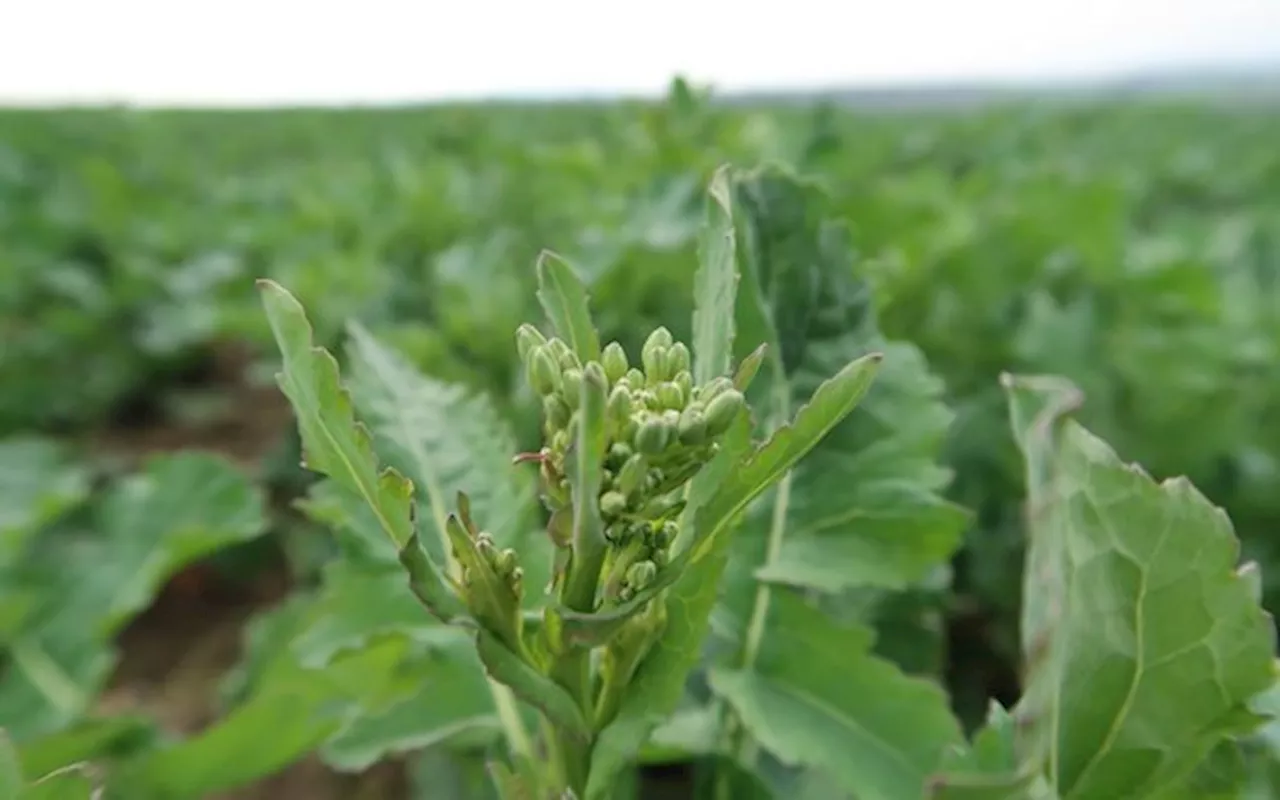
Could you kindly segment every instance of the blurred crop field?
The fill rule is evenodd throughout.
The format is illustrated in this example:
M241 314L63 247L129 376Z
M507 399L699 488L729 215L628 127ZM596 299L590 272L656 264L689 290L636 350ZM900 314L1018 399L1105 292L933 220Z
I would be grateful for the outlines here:
M518 323L539 318L532 265L543 247L564 255L588 281L602 334L634 350L656 324L688 339L695 243L707 181L719 165L781 164L818 183L850 230L857 257L833 263L868 293L882 335L923 357L911 384L940 402L926 418L903 413L892 423L920 434L951 472L945 495L971 512L951 563L869 611L882 651L910 672L939 677L965 722L977 724L989 698L1016 698L1024 487L998 381L1001 371L1065 374L1087 394L1080 420L1157 477L1185 475L1232 516L1247 558L1261 563L1267 608L1280 607L1280 104L1227 107L1168 101L1012 103L963 109L871 111L824 103L719 103L681 84L661 103L439 106L408 110L212 112L102 110L0 111L0 717L32 764L55 766L79 759L122 766L177 741L175 773L243 763L240 784L208 797L303 799L439 797L447 781L460 797L480 797L475 757L488 728L454 734L432 721L429 701L408 726L350 693L325 694L287 645L294 619L328 602L330 649L376 640L359 626L379 616L358 591L338 596L318 590L339 556L300 462L294 419L272 378L280 363L252 281L270 276L305 303L321 342L341 355L355 322L432 379L487 398L524 448L538 439L538 403L522 386L513 335ZM331 688L361 682L361 663L322 671ZM649 768L647 786L683 781L679 763ZM362 713L372 719L356 737L343 727ZM272 681L291 690L264 694L253 687Z

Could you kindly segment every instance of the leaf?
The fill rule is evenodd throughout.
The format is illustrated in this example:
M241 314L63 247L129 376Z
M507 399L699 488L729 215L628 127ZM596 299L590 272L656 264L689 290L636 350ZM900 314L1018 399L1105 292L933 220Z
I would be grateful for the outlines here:
M716 171L707 194L705 213L699 243L699 266L694 275L693 352L695 385L702 385L716 377L728 374L733 357L734 321L734 304L739 275L736 261L730 169L726 166Z
M472 746L486 746L497 742L502 735L502 728L470 637L463 637L446 648L434 648L424 657L418 657L404 667L419 687L416 692L384 708L361 713L339 733L325 743L321 751L324 762L342 771L361 771L386 758L461 739Z
M1051 800L1053 793L1044 780L1040 764L1033 762L1020 763L1016 749L1016 729L1014 717L993 700L989 706L986 722L975 736L971 745L957 747L944 759L941 770L929 780L927 797L937 800Z
M313 344L312 329L301 304L285 289L272 281L263 279L257 282L272 332L283 359L283 371L277 374L277 382L294 409L303 445L305 468L329 477L359 496L375 514L382 529L398 548L405 547L412 535L412 484L393 469L380 470L368 430L356 420L349 393L342 385L337 362L326 350Z
M128 621L148 606L158 589L178 570L225 547L252 539L266 530L263 494L226 460L207 454L191 452L154 457L142 471L120 480L88 514L53 537L44 537L22 569L27 579L41 588L42 603L30 613L10 644L11 668L0 675L0 718L10 722L10 732L19 743L59 730L80 716L106 681L114 661L112 640Z
M481 660L490 676L513 690L517 696L541 710L552 724L556 725L560 730L585 742L591 738L591 729L579 705L559 684L537 670L511 651L488 631L481 630L476 633L476 646Z
M775 592L770 609L774 624L753 666L742 668L713 668L708 676L715 694L726 699L752 736L783 762L795 766L818 767L831 774L844 790L866 800L889 800L921 796L927 779L946 749L962 741L959 726L951 715L944 694L935 684L904 676L897 668L871 654L872 633L863 627L840 627L791 592Z
M89 717L56 734L38 738L24 745L19 752L24 769L28 775L44 775L68 764L95 759L128 757L154 745L161 738L155 720L143 715L121 715L106 717Z
M409 577L409 587L415 597L443 623L464 623L470 621L470 616L465 604L452 588L425 550L416 532L400 551L400 562Z
M408 696L417 687L417 676L408 674L413 648L405 637L378 639L358 649L345 650L320 670L300 667L286 643L315 619L315 608L305 596L295 596L288 604L255 621L272 629L268 645L283 640L287 645L265 654L248 700L195 737L126 761L113 782L122 797L203 797L233 789L273 773L319 747L369 709L385 709Z
M769 346L748 395L762 431L781 431L795 403L813 392L832 371L882 352L886 359L853 413L840 417L817 448L773 479L776 488L744 511L725 573L722 598L714 613L715 675L732 675L737 694L727 696L755 716L742 718L747 736L730 721L725 740L746 768L756 761L752 739L781 761L818 770L855 796L888 796L905 782L921 793L925 773L938 765L921 758L894 774L850 769L850 757L828 748L812 748L804 757L760 727L761 715L806 717L814 712L805 703L841 708L840 685L797 666L789 692L772 691L753 666L774 639L799 636L775 604L792 596L780 584L841 597L814 596L813 625L823 625L835 648L860 653L869 649L868 631L852 623L847 593L855 589L869 596L918 584L947 562L959 544L967 515L939 495L950 475L936 463L953 416L941 401L943 388L913 346L887 341L879 332L869 288L850 268L857 262L843 225L834 221L828 200L817 188L776 169L762 169L734 184L743 272L737 307L740 351L752 340ZM936 722L935 732L956 727L944 700L929 701L918 695L918 712ZM870 673L886 680L885 692L893 694L894 667L867 653ZM894 719L862 718L870 737L893 734Z
M851 260L846 241L826 219L826 201L790 176L767 170L738 179L734 186L739 249L746 265L737 296L737 344L745 362L754 358L763 375L752 384L751 405L771 436L767 443L741 459L735 456L695 478L684 520L694 534L658 580L675 582L667 597L669 625L664 638L641 666L616 721L602 732L595 751L590 797L604 797L612 779L659 719L679 702L688 671L696 664L730 551L740 577L719 611L732 622L730 649L742 647L746 630L767 623L767 602L760 607L759 621L752 623L757 570L774 562L764 557L774 513L772 504L751 505L773 485L811 475L816 488L802 492L802 510L813 497L815 519L847 520L846 536L860 530L857 510L816 506L816 502L837 503L847 494L847 485L835 490L820 468L783 479L802 458L834 454L824 468L851 473L849 460L869 472L885 461L882 481L868 492L868 508L885 522L866 526L871 538L900 547L902 570L880 569L885 584L918 579L955 549L965 516L935 496L948 475L933 463L951 416L937 400L942 390L913 349L883 341L875 329L865 289L841 271ZM874 344L905 355L903 366L888 365L896 380L878 398L878 406L894 420L892 427L873 415L850 414L861 400L876 397L872 380L880 360ZM798 559L783 563L790 572L772 575L806 585L836 582L825 576L821 582L797 567ZM725 534L744 513L758 524L749 543ZM907 533L932 535L939 544L922 548L914 538L898 543L893 536ZM764 206L752 193L777 192L781 198ZM786 427L795 397L809 399ZM859 443L860 452L848 453L849 441L835 443L844 434ZM761 341L768 349L744 355ZM831 434L829 447L817 446Z
M686 676L696 660L714 602L731 536L724 535L735 517L820 441L827 432L854 408L870 384L878 358L868 357L852 363L817 390L809 404L800 409L792 425L783 428L723 476L724 480L694 514L695 538L664 572L678 576L667 602L668 626L649 657L641 664L615 721L600 734L601 743L597 745L587 797L605 797L618 769L639 749L652 727L677 704ZM732 454L736 451L731 445L724 448Z
M520 546L538 530L534 515L535 488L529 471L512 465L512 457L518 450L511 428L486 397L424 375L358 325L350 324L347 351L350 390L355 406L373 434L378 450L386 462L411 480L436 534L424 536L422 543L437 565L450 563L445 522L460 491L470 499L472 516L503 547L515 547L521 554L528 585L540 587L550 573L546 558L536 558L532 548Z
M778 481L852 411L870 387L881 360L880 354L873 353L853 361L817 388L809 402L798 411L792 423L779 429L732 472L706 505L700 508L694 518L696 538L691 547L695 561L707 554L718 534L749 504Z
M23 775L17 752L6 732L0 728L0 800L19 800L24 782Z
M46 524L87 497L89 492L88 474L84 468L72 462L65 448L50 440L24 437L17 437L0 441L0 570L15 561L24 550L30 537Z
M536 267L538 282L537 297L556 332L573 350L584 364L589 361L599 361L601 353L598 335L591 319L588 296L584 285L567 262L555 254L544 250L539 256Z
M27 786L21 796L23 800L93 800L98 790L98 782L93 779L88 768L84 765L70 765L42 777Z
M813 448L829 430L854 408L871 383L880 359L875 353L848 365L816 391L810 403L800 409L793 424L780 429L767 441L744 457L734 450L725 462L730 468L722 470L724 478L715 488L705 504L688 506L696 511L693 517L694 534L689 543L651 583L631 600L602 613L590 614L564 612L567 636L591 643L602 641L661 591L676 582L689 565L708 557L721 533L727 529L747 505L765 491Z
M1237 573L1238 544L1226 515L1181 478L1157 483L1136 467L1122 463L1111 448L1068 417L1079 403L1079 392L1066 380L1005 376L1012 423L1027 469L1029 533L1023 624L1026 690L1014 713L1025 738L1019 742L1023 758L1044 764L1053 787L1061 798L1145 797L1182 783L1219 743L1257 728L1262 717L1250 709L1250 701L1275 683L1275 634L1270 617L1256 604L1249 581Z
M442 625L424 611L405 588L404 570L396 563L348 558L326 566L321 590L308 611L308 619L288 640L293 660L309 669L325 668L336 656L382 641L405 640L410 647L400 668L412 684L405 696L386 708L375 708L367 704L353 713L347 726L324 743L321 753L327 764L343 770L360 769L391 754L444 741L489 741L502 727L470 630ZM326 517L343 528L377 528L357 498L349 498L328 507Z

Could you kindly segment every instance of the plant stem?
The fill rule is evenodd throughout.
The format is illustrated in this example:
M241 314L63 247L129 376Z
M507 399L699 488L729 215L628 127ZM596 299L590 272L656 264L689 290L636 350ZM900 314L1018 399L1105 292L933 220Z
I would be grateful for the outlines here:
M504 685L490 679L488 681L501 725L511 751L516 755L533 760L534 752L532 742L520 716L518 706L511 690Z
M745 632L739 667L747 671L754 666L765 634L772 588L767 582L757 581L752 609ZM746 739L746 732L737 716L732 713L724 701L717 702L717 720L722 728L722 740L724 751L748 768L754 763L757 754L755 745ZM793 472L787 472L779 482L776 492L764 558L759 566L764 567L776 561L780 554L785 534ZM780 382L773 393L777 402L776 423L781 424L789 415L789 399L786 382ZM718 771L715 794L718 800L730 800L731 789L727 771Z
M575 544L575 550L562 591L562 601L568 608L587 613L593 611L601 573L607 551L603 538L599 536L583 536ZM589 650L579 647L571 647L554 660L549 675L576 700L588 719L592 719L592 693L591 654ZM581 797L585 791L590 762L591 741L584 743L557 729L555 733L555 749L562 774L569 788Z

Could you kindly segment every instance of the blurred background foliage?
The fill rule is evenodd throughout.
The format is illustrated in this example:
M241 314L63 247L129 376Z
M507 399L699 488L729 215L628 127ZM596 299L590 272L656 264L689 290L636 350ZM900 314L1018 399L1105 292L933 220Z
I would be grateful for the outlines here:
M355 319L430 376L486 392L526 446L537 438L537 411L519 377L512 332L520 321L537 318L533 263L542 247L562 253L589 279L603 335L634 349L658 323L686 339L696 236L707 179L719 164L782 163L819 182L849 226L859 258L842 266L871 283L884 335L919 346L956 416L945 447L952 499L975 512L962 549L938 591L923 595L942 621L942 655L911 653L910 642L894 642L896 660L946 680L965 719L974 723L991 695L1009 702L1017 693L1015 626L1020 587L1022 467L1011 442L998 377L1002 371L1062 373L1086 390L1082 421L1157 477L1184 474L1232 516L1248 557L1261 562L1268 608L1280 601L1280 140L1280 112L1269 106L1216 107L1178 102L1012 103L957 110L873 112L830 102L730 104L678 82L663 103L446 106L399 110L196 112L126 110L0 111L0 635L30 596L29 571L5 554L59 537L86 503L102 518L88 539L163 534L112 527L142 462L168 450L230 458L264 501L240 499L240 515L205 515L210 531L119 614L151 608L134 626L111 614L98 633L123 648L106 700L164 716L174 703L129 695L166 681L205 639L234 652L208 658L218 676L234 661L246 608L276 601L287 584L306 584L333 557L328 537L291 506L310 480L299 468L292 418L270 379L278 361L251 281L273 277L304 301L322 342L341 353L346 322ZM177 464L177 483L222 480L220 461ZM103 546L90 564L149 561ZM199 727L199 713L170 723Z

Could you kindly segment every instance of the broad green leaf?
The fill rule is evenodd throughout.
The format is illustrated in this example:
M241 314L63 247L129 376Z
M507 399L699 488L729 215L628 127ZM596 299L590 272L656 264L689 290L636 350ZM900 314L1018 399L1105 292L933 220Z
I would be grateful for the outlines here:
M85 765L70 765L39 778L28 784L21 794L22 800L93 800L100 786L100 780L95 780L89 767Z
M674 583L690 565L708 557L720 537L750 503L764 492L802 458L845 416L851 412L872 382L879 359L875 353L849 364L829 381L820 386L809 403L800 409L793 424L780 428L765 442L745 456L733 449L721 462L728 467L721 471L709 466L713 472L724 475L724 479L716 485L703 505L688 505L697 512L692 516L693 534L687 547L679 553L646 589L631 600L603 613L592 615L565 613L569 636L579 636L586 641L598 641L601 632L613 630L657 594Z
M464 623L470 621L468 609L427 553L419 536L416 532L400 551L399 560L408 576L408 588L434 616L444 623Z
M837 373L817 388L809 402L800 409L791 423L780 428L730 473L711 498L694 516L695 539L691 545L693 561L702 558L714 547L719 533L733 523L737 517L749 504L781 479L854 409L872 384L881 360L880 354L874 353L850 362Z
M28 538L44 525L88 496L89 484L87 471L72 462L64 447L50 440L34 438L12 438L0 441L0 571L16 559L26 547Z
M707 628L732 536L729 527L742 510L823 439L829 430L851 412L870 385L878 359L869 356L852 363L817 389L809 403L801 408L792 424L778 430L768 441L741 457L743 444L730 442L724 446L726 469L713 471L723 479L716 487L704 489L709 495L704 504L690 503L695 534L688 547L674 559L665 574L677 576L666 600L668 627L649 656L641 664L615 721L602 731L594 753L588 798L605 797L623 764L636 753L653 727L678 704L688 672L696 663Z
M54 733L80 716L106 681L115 659L112 638L138 613L145 609L161 586L180 569L223 548L256 537L266 529L263 494L227 461L211 455L192 452L155 457L141 472L122 478L87 514L53 536L43 537L24 565L25 578L40 588L41 604L31 612L9 645L10 668L0 675L0 718L9 723L12 736L22 744L38 734Z
M298 627L289 644L294 660L308 668L324 668L334 657L381 640L400 639L410 642L413 654L400 668L414 683L408 695L387 708L361 708L344 729L326 742L321 753L326 762L340 769L359 769L396 752L460 738L489 741L500 728L498 714L469 630L437 623L407 591L403 567L393 562L351 557L331 564L324 570L322 587L310 609L307 623ZM367 541L378 529L357 498L338 497L326 508L326 519L343 530L360 531L358 541Z
M940 771L930 778L928 797L937 800L1053 800L1054 795L1044 778L1042 765L1034 762L1019 762L1016 744L1016 730L1014 717L993 700L990 704L985 724L974 737L972 743L955 747L944 759Z
M584 364L589 361L598 361L601 353L598 334L592 321L586 287L568 263L556 254L544 250L539 256L536 267L538 283L537 296L557 335L569 345Z
M154 745L161 735L155 720L143 715L122 715L118 716L89 717L56 734L40 737L22 746L19 750L24 772L29 775L43 775L69 764L95 759L128 757Z
M775 596L790 597L777 583L842 597L853 589L869 595L916 585L947 561L958 546L967 515L939 496L950 475L936 463L953 416L941 402L943 388L913 346L886 340L879 332L867 284L852 273L856 260L843 225L833 221L827 198L815 188L777 169L763 169L742 178L734 187L743 270L737 305L740 352L751 339L769 345L748 395L761 430L782 432L793 407L851 360L863 361L880 352L886 355L874 381L852 414L840 417L818 447L775 478L776 488L746 508L730 554L722 597L714 616L717 675L732 674L746 687L759 683L752 665L774 637L794 636L774 610ZM847 756L817 748L801 761L775 737L761 741L760 731L748 723L744 742L731 720L726 739L749 767L754 757L753 739L781 761L819 769L852 795L882 793L893 782L881 775L876 784L854 783ZM835 685L800 670L794 678L816 683L769 695L769 713L806 715L796 696L839 705ZM831 637L850 637L842 646L855 653L869 648L863 628L835 621L849 616L849 602L820 602ZM947 704L920 701L920 713L950 721ZM891 665L866 655L876 665L892 673ZM937 766L916 761L916 771ZM787 699L798 704L788 712Z
M356 419L349 393L342 384L337 363L331 354L313 343L312 328L300 303L284 287L265 279L257 282L272 332L283 360L283 369L276 380L294 409L303 445L305 468L329 477L360 497L374 512L382 529L398 548L403 547L413 534L412 507L413 484L393 469L380 471L368 430Z
M572 735L585 742L590 738L591 730L580 706L560 685L530 665L511 651L493 635L483 629L476 633L476 648L487 672L495 680L510 688L519 697L542 711L559 730Z
M22 769L19 761L18 754L6 732L0 728L0 800L19 800L24 782Z
M739 276L736 259L730 167L725 166L716 171L708 191L698 251L699 265L694 275L693 349L694 383L701 386L716 377L728 374L733 357L735 295Z
M1015 712L1023 739L1020 744L1022 758L1043 763L1053 787L1061 798L1147 797L1183 783L1221 742L1257 728L1262 718L1249 707L1251 699L1274 686L1275 634L1270 617L1256 603L1248 580L1238 575L1238 545L1227 517L1183 478L1156 482L1138 468L1121 462L1113 450L1070 418L1081 397L1069 382L1055 378L1004 378L1015 436L1026 460L1029 530L1023 624L1026 690Z
M960 742L962 735L940 688L929 682L904 676L897 668L869 653L873 636L867 628L839 625L789 591L775 592L770 610L774 624L753 665L746 668L713 668L708 676L713 690L728 703L753 737L774 755L789 765L815 767L831 774L844 790L866 800L889 800L921 796L928 778L947 748Z
M273 773L318 748L365 714L389 709L418 689L418 676L412 673L418 648L405 637L381 638L358 649L344 650L321 669L308 669L299 665L287 643L316 618L315 607L306 596L295 596L288 604L255 621L270 628L271 639L259 642L270 650L260 656L249 699L193 738L151 751L124 763L112 785L121 798L196 798L233 789Z
M503 731L488 694L484 676L473 654L468 653L466 658L454 658L449 655L441 655L425 660L414 672L424 684L421 691L383 710L362 714L323 746L321 754L326 764L343 771L363 771L384 759L459 741L482 750L500 741Z
M482 753L463 753L451 747L432 746L415 753L408 764L409 780L412 788L404 800L434 800L441 797L455 797L470 800L502 800L494 784L495 778L490 766L501 763L496 761L487 762Z
M429 522L435 535L424 532L422 542L437 565L449 563L445 521L459 492L467 493L473 518L502 546L518 548L529 586L542 586L550 567L528 547L520 547L528 536L538 533L534 513L535 490L530 470L511 464L518 447L509 426L486 397L424 375L358 325L349 324L348 381L354 405L373 434L378 452L384 460L411 480L418 494L422 522Z
M595 753L589 796L603 796L627 758L639 748L653 725L679 702L688 672L697 662L729 551L739 560L740 543L729 548L730 529L762 494L780 481L785 488L787 473L831 433L837 436L842 425L855 425L854 407L867 395L881 358L859 341L839 341L850 326L845 318L821 305L805 312L819 312L814 323L827 338L837 337L814 361L825 367L842 358L825 376L789 382L788 359L797 359L796 343L780 334L805 335L790 320L800 312L783 300L782 285L803 287L812 283L812 276L776 275L777 284L761 280L761 269L780 269L785 265L816 268L821 262L847 256L847 248L819 259L803 225L780 240L797 251L792 259L768 258L769 226L778 224L765 212L778 213L756 202L735 204L739 241L747 244L743 255L752 272L745 273L737 296L738 344L743 352L763 341L767 348L761 355L766 379L754 382L753 408L770 422L768 442L744 455L724 455L693 482L684 521L693 532L662 579L678 574L667 598L669 623L667 633L637 672L634 685L615 722L602 731ZM946 475L929 461L942 435L932 424L950 421L944 408L914 443L913 457L902 462L920 470L915 496L937 503L929 492L939 487ZM817 218L824 209L804 191L794 190L794 179L765 171L739 180L734 198L743 198L742 183L759 181L784 193L791 202L779 202L781 210ZM929 554L928 562L946 558L958 537L961 516L946 515L950 544L941 555ZM836 281L835 310L866 307L846 300L847 284ZM807 389L808 402L786 426L794 396ZM770 562L760 557L748 561L747 591L752 589L754 570ZM733 607L740 620L746 620L753 608ZM823 246L844 245L842 238L822 238ZM933 564L927 563L908 575L915 578ZM880 426L869 427L873 445ZM865 463L873 465L877 454L867 453ZM768 621L765 604L758 625ZM779 314L771 311L770 302L779 305ZM740 622L736 629L741 634L748 626ZM752 554L758 544L746 545Z

